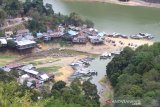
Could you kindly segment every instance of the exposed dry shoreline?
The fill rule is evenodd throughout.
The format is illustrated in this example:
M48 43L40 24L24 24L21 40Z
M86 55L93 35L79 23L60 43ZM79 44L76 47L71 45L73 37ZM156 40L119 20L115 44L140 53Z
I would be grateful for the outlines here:
M160 8L160 4L154 3L150 3L138 0L132 0L128 2L121 2L117 0L63 0L65 1L69 1L76 2L74 1L81 2L99 2L108 3L112 3L121 5L134 6L140 6L149 7L153 7Z

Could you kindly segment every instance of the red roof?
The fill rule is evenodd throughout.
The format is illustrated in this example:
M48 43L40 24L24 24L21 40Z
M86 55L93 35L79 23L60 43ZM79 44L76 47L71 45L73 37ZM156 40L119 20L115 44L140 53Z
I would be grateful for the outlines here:
M16 63L12 63L7 65L4 67L11 69L17 68L23 66L24 66L24 65Z

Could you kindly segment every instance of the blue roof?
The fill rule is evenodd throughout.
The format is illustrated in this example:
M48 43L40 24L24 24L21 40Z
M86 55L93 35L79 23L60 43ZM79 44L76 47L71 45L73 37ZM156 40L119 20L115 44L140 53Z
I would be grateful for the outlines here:
M49 29L48 28L47 33L53 33L53 30Z
M78 32L71 30L69 30L68 33L69 35L74 36L78 34Z
M38 34L37 32L37 37L40 38L44 35L43 34L39 32Z

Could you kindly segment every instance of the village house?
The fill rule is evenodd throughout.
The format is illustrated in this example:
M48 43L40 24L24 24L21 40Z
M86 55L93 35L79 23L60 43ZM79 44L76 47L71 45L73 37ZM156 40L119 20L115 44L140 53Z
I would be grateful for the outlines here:
M89 41L93 44L101 44L105 41L103 39L97 36L88 36Z
M73 38L77 37L78 32L71 30L70 30L66 32L62 37L66 40L72 41L73 39Z
M47 33L43 33L43 40L46 41L50 41L51 40L51 36Z
M21 50L25 49L34 48L36 46L36 42L35 41L27 40L23 40L19 41L15 41L17 45L16 46L17 49Z
M79 36L74 38L73 38L72 42L75 43L82 44L86 44L87 42L87 37L83 36Z
M19 75L18 79L17 77L17 82L23 85L25 83L27 87L33 88L34 87L38 88L44 84L44 83L53 79L54 77L54 75L53 74L49 74L43 73L36 71L36 68L31 64L26 65L22 64L14 63L10 63L12 64L9 64L1 68L2 70L6 72L10 72L12 70L16 70Z
M23 64L13 63L9 64L8 64L1 68L5 71L8 72L10 72L12 70L18 70L20 67L25 66Z
M5 37L11 37L9 36L13 35L13 31L6 31L5 33Z

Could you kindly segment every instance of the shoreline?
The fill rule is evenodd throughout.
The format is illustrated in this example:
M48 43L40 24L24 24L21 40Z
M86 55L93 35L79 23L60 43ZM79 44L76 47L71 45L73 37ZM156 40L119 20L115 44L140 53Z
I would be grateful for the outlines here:
M63 48L71 50L85 52L87 53L100 55L105 52L109 52L109 53L117 51L127 46L131 47L133 49L137 48L137 47L145 44L151 45L155 42L154 41L148 40L141 40L140 38L140 40L128 38L128 39L123 38L119 38L105 37L105 39L104 44L98 45L93 45L89 43L85 44L76 44L70 47L62 47L58 44L44 44L44 50L46 50L52 48ZM129 44L132 44L132 46L127 45ZM111 42L114 41L114 43ZM120 43L123 42L123 44ZM116 46L113 45L116 44ZM135 45L136 47L134 47Z
M137 0L132 0L128 2L121 2L117 0L65 0L63 1L70 2L95 2L108 3L121 5L130 6L136 6L147 7L160 8L160 4L155 3L151 3Z

